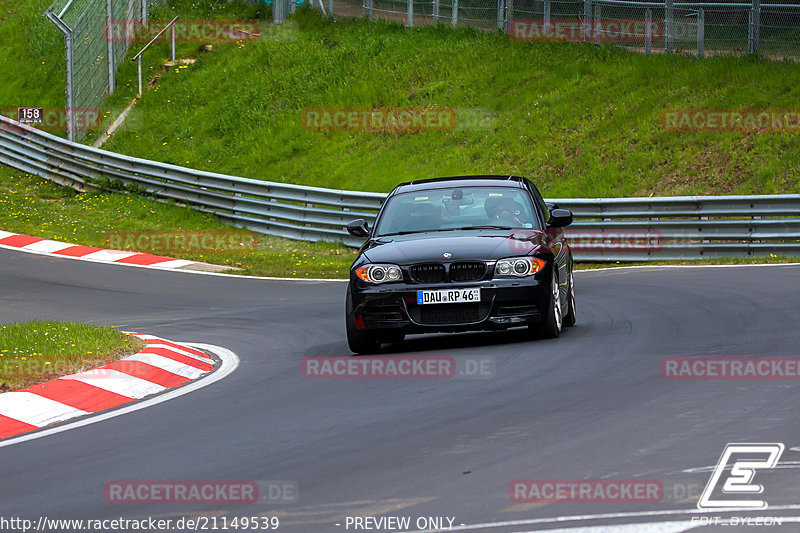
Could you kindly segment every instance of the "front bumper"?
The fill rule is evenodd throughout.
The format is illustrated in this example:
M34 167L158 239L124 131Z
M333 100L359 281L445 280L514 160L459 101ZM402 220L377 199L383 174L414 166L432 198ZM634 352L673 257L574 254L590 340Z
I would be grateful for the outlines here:
M524 325L541 320L545 315L549 302L550 288L548 283L541 280L539 274L526 278L495 279L486 281L427 284L392 283L382 286L355 288L351 287L355 324L358 329L371 330L388 330L400 333L419 333L439 331L495 330ZM418 305L417 300L417 290L481 288L481 301L474 303L432 304Z

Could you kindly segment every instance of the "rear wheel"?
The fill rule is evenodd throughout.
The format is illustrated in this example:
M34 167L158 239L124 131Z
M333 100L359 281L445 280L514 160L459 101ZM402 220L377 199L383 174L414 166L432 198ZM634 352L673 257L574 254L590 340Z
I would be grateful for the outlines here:
M574 326L576 322L576 308L574 286L574 276L572 272L570 272L569 277L568 294L567 309L563 321L563 326L568 327Z
M561 333L563 322L562 306L560 300L558 279L555 270L552 277L550 294L548 307L546 313L545 319L536 325L531 325L532 332L539 336L546 338L557 338Z
M380 343L375 335L364 330L361 330L356 327L351 293L348 289L346 301L346 329L348 345L351 351L359 355L377 352L380 348Z

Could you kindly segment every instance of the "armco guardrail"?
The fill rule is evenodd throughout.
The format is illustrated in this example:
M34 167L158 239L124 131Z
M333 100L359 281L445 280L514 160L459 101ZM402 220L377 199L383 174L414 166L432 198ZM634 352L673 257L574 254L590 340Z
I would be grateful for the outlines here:
M236 225L267 234L303 240L331 240L353 245L361 243L346 233L345 226L353 218L367 218L371 223L386 194L337 190L271 182L200 171L123 155L71 142L0 116L0 163L79 189L87 187L107 187L111 179L144 191L162 200L174 200L196 209L214 214ZM800 256L800 195L673 197L617 199L553 199L549 201L574 212L576 220L568 232L577 259L589 261L632 261L767 256L771 255Z

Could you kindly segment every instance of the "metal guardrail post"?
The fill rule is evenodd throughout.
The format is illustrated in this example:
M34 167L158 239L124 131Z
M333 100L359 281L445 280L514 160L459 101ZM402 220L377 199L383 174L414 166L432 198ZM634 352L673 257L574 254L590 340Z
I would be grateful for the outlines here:
M652 10L648 7L645 12L645 49L646 55L651 55L652 51Z
M749 49L751 54L758 54L760 46L760 28L761 8L761 4L760 0L752 0L751 20L750 43Z
M74 141L76 132L74 112L75 105L74 100L74 32L59 16L49 10L45 15L64 35L65 45L65 62L66 66L65 95L65 107L67 126L67 137L70 142ZM62 14L67 9L68 5L62 10Z
M704 10L701 6L698 10L697 19L697 54L699 58L704 58Z
M114 45L115 37L115 24L113 19L114 15L113 4L113 0L106 0L106 29L107 51L108 73L108 95L115 93L115 73L116 69Z
M503 0L497 0L497 16L496 25L497 29L502 31L504 26L504 18L505 6Z
M674 0L665 0L665 22L664 29L665 53L672 54L674 50Z
M603 32L602 27L602 15L601 10L602 6L599 4L595 4L594 9L594 16L593 31L596 43L600 43Z
M592 38L593 13L592 4L592 0L584 0L584 5L583 28L583 41L587 42Z
M414 26L414 0L406 0L407 5L407 9L406 26L410 28Z
M551 19L551 4L550 0L544 0L543 13L543 35L550 35Z
M452 0L451 25L456 26L458 23L458 8L459 10L458 0Z

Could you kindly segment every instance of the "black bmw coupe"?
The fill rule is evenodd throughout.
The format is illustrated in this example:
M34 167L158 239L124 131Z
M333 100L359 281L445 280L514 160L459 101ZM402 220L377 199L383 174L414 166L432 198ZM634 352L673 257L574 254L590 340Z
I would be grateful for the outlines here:
M380 349L381 343L401 342L406 334L501 329L526 325L537 337L557 337L564 326L572 326L576 320L572 253L561 229L572 222L572 212L545 203L536 187L527 178L511 176L467 176L414 181L399 185L388 195L371 230L364 219L353 220L348 226L349 234L367 239L351 268L346 301L346 329L350 349L357 354L372 353Z

